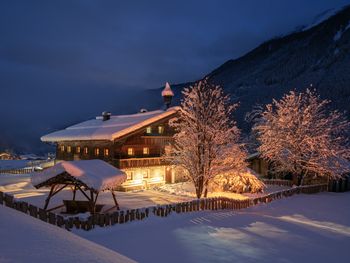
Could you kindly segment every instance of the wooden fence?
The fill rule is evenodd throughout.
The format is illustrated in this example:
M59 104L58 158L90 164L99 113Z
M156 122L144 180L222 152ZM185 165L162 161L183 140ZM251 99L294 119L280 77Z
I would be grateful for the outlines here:
M293 184L294 183L290 180L276 179L262 179L263 183L267 185L274 185L283 186L287 186L291 187Z
M166 217L174 213L185 213L198 211L215 210L237 210L264 203L268 203L274 200L279 199L297 194L304 193L309 194L327 191L327 184L320 185L302 186L272 193L256 198L244 200L237 200L224 197L207 198L197 199L192 201L156 206L139 209L132 209L105 214L95 214L90 216L86 219L82 219L78 217L64 217L37 207L26 202L15 200L13 196L0 191L0 204L12 208L48 223L70 230L74 227L78 229L91 230L96 226L105 227L137 220L145 220L151 215L161 217Z
M0 174L26 174L34 172L34 167L28 167L26 168L9 169L0 170Z

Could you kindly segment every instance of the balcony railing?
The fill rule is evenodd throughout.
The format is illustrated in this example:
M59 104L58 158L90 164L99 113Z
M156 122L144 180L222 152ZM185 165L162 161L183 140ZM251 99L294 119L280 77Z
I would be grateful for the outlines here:
M117 165L120 169L133 168L143 167L156 166L167 165L168 163L164 158L160 157L154 157L152 158L135 158L121 159L117 160Z

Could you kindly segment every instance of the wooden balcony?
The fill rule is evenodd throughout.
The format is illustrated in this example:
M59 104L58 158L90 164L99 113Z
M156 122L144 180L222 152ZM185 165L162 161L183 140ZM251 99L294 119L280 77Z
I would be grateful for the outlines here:
M164 158L160 157L152 157L150 158L135 158L121 159L117 160L117 166L121 169L132 168L147 167L154 166L158 166L167 165L168 164L166 160Z

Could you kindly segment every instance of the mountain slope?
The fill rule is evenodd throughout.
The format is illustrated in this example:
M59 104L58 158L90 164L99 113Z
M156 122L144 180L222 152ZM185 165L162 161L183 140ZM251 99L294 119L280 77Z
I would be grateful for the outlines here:
M350 112L350 5L333 16L312 28L268 41L240 58L228 61L206 76L214 82L221 85L231 96L234 101L239 101L240 106L237 112L238 121L241 127L247 129L249 125L243 121L245 113L251 110L254 105L270 103L273 98L279 98L285 93L292 89L303 90L308 87L316 88L323 98L332 99L332 107ZM188 86L179 84L175 90L177 96L175 103L179 101L179 87Z

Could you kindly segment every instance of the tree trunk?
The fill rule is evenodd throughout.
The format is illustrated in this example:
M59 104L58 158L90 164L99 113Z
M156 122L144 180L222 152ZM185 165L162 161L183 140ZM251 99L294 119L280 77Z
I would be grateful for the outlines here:
M205 187L204 192L204 196L206 199L208 192L208 182L206 182L204 187Z
M308 172L307 170L304 174L303 172L301 176L300 186L303 186L304 185L304 181L307 176Z
M197 182L196 183L195 187L196 189L196 195L198 199L201 198L203 191L203 185L204 183L203 176L200 176Z

